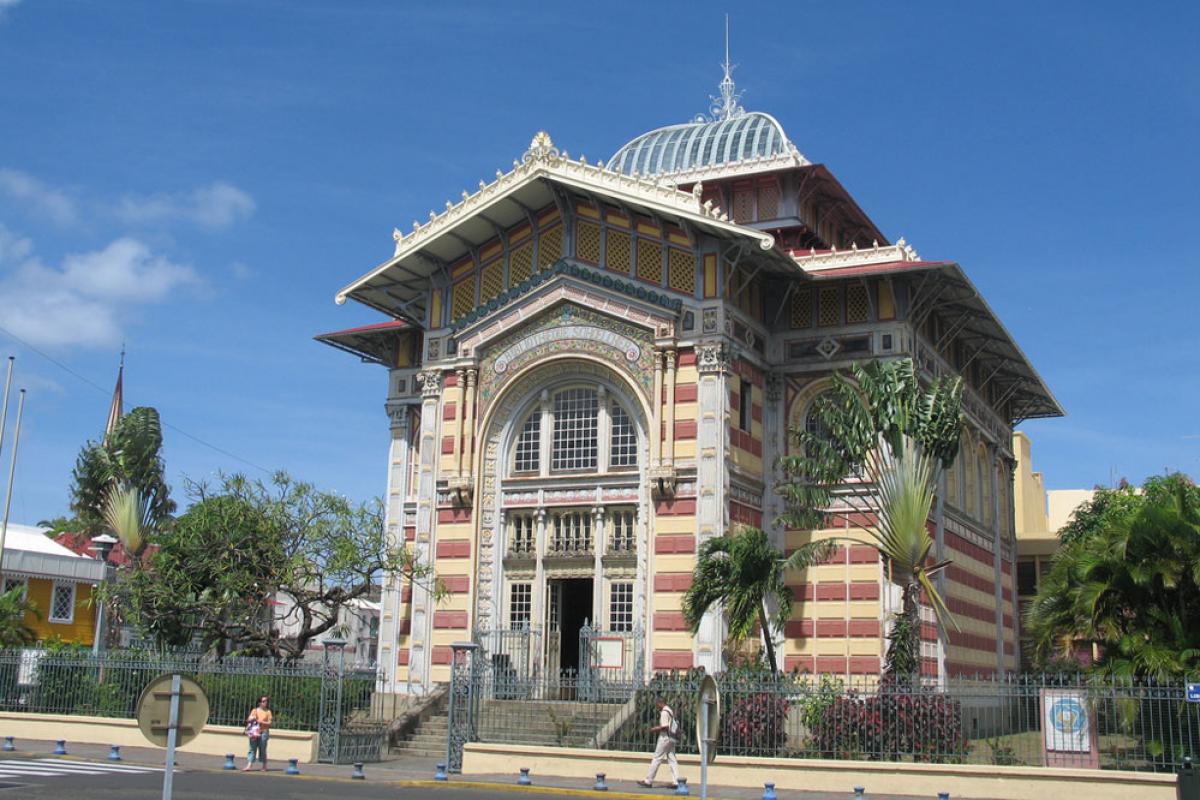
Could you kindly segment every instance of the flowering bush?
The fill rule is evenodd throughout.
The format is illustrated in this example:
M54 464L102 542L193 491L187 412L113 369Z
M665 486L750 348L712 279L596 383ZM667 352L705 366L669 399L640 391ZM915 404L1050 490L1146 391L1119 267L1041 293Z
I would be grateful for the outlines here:
M725 751L736 755L763 756L777 755L787 742L786 726L789 704L787 698L773 692L725 692L727 706L722 715L721 748Z
M812 746L825 757L897 760L910 755L915 761L938 762L960 762L969 750L969 742L963 731L961 704L943 694L884 684L876 695L861 697L852 695L839 698L823 712L812 732Z

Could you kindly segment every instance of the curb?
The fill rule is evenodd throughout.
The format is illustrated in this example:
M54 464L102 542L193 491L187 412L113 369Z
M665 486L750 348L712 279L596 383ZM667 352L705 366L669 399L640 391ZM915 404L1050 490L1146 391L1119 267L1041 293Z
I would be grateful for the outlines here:
M673 797L674 795L668 787L661 787L668 794L660 795L649 791L643 792L633 792L616 790L598 791L591 789L533 785L529 786L491 781L475 781L467 780L445 781L421 780L390 781L390 784L414 788L455 788L501 790L508 793L547 794L562 796L606 798L621 798L625 800L644 800L649 797ZM719 800L710 794L710 800Z

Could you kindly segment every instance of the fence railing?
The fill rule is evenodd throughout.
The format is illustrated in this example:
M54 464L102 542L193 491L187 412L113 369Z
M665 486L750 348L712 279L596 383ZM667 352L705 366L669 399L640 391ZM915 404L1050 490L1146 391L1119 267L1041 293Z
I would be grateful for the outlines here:
M826 676L791 676L768 680L726 676L720 679L722 710L718 752L731 755L999 765L1069 765L1142 771L1177 771L1185 757L1200 757L1200 704L1186 702L1184 682L1045 675L952 678L939 687L883 684L877 677L848 680ZM499 693L484 672L476 728L482 741L649 751L654 749L655 697L662 694L678 715L682 727L678 751L696 753L694 707L699 675L659 676L647 682L607 683L602 694L589 691L591 685L576 678L555 676L506 684ZM1050 749L1046 748L1044 725L1050 726Z
M277 728L316 732L320 726L322 664L307 662L289 663L263 659L227 658L220 661L205 660L193 654L171 654L113 651L97 656L86 653L29 649L0 651L0 710L126 718L133 718L140 692L156 676L174 671L193 678L204 689L210 704L209 724L240 726L260 696L268 695ZM343 676L341 717L369 714L376 672L346 669Z

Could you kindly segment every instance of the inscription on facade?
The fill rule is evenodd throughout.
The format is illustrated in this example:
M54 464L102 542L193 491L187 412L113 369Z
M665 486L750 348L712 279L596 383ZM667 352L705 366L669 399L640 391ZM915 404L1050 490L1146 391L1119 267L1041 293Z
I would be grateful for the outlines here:
M496 358L494 369L496 373L505 373L511 363L527 352L548 344L572 340L585 340L608 345L622 352L628 362L637 362L641 355L641 348L633 340L614 332L587 325L566 325L542 330L531 334L502 352Z

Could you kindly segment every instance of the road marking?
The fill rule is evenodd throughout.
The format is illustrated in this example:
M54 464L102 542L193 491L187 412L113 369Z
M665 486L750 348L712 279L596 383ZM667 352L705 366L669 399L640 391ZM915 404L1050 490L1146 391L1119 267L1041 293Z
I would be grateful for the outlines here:
M111 775L146 774L162 771L158 768L103 764L81 761L71 761L47 758L34 760L0 760L0 778L39 777L59 777L75 775L90 775L94 776Z
M79 766L106 771L125 772L155 772L162 771L162 767L157 767L127 764L94 762L78 760L53 758L44 758L36 760L40 763ZM0 765L10 762L0 761Z

